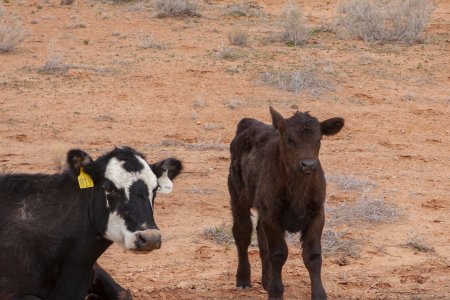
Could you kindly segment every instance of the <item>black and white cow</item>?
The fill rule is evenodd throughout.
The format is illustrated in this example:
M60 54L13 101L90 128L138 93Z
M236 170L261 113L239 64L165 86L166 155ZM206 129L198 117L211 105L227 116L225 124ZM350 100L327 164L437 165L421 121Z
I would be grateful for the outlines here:
M182 171L182 162L174 158L169 158L153 164L147 163L143 155L128 147L119 147L93 161L83 150L72 150L68 152L67 159L70 169L62 173L48 175L44 174L0 174L0 299L83 299L90 293L99 291L99 287L108 288L111 284L109 275L95 263L101 254L114 242L129 250L147 252L161 248L161 234L153 217L153 205L157 191L171 192L171 181ZM109 299L119 298L120 294L109 296L108 291L101 291Z

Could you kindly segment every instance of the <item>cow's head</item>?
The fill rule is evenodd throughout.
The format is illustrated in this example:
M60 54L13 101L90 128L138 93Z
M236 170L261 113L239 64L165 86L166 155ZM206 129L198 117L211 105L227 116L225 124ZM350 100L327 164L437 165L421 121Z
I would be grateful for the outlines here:
M319 154L321 139L323 135L333 135L338 133L344 126L344 119L339 117L332 118L321 122L319 122L317 118L310 116L308 112L296 112L292 117L285 119L276 111L270 106L270 110L273 126L279 131L280 137L280 148L283 160L287 168L293 171L304 175L308 175L316 171L319 166Z
M119 147L93 161L84 151L74 150L69 151L67 159L70 167L76 174L80 174L80 168L93 179L95 200L102 203L102 211L106 210L107 216L104 221L103 237L120 245L127 250L150 251L161 248L161 234L153 217L154 202L158 188L162 192L171 192L171 181L182 171L182 162L174 158L169 158L150 165L143 155L128 147Z

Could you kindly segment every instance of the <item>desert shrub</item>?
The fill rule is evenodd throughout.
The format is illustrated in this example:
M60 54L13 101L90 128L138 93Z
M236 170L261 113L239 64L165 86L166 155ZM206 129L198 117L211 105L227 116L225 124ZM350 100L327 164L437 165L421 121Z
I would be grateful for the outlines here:
M291 44L296 46L299 45L303 45L307 40L309 36L309 33L306 25L304 16L299 7L295 2L289 2L284 8L281 15L281 23L283 30L281 38L285 43Z
M9 13L0 5L0 53L5 52L11 52L15 50L19 44L23 41L25 34L25 30L21 21L18 17L14 15Z
M307 69L295 71L273 71L267 72L260 74L260 79L261 83L273 86L286 91L299 93L300 92L305 91L309 92L312 96L317 96L325 91L334 89L331 83L325 79L321 78L317 71L311 68L307 68Z
M378 0L349 0L339 5L337 11L336 31L342 34L360 38L367 42L376 43L398 42L410 44L424 40L422 36L430 20L434 7L433 3L429 0L392 0L388 1Z
M60 5L70 5L74 3L76 1L74 0L61 0Z
M421 252L435 252L435 248L426 245L427 243L423 235L415 233L409 233L408 236L407 241L403 246L413 249L414 251Z
M172 17L199 17L200 15L199 7L196 1L192 0L156 0L155 5L156 7L157 17L161 18Z
M241 51L237 49L230 47L224 47L222 46L219 50L217 54L219 59L232 60L230 61L236 60L244 56L245 54Z
M403 211L396 205L388 203L384 201L383 196L373 198L366 196L352 204L344 203L336 207L327 207L327 213L329 217L329 224L362 222L379 223L389 223L398 220Z
M364 192L368 191L377 186L376 182L351 176L341 175L328 175L327 177L326 175L327 182L334 184L337 188L345 191L349 191L351 190Z
M231 4L226 7L225 15L237 17L254 17L259 16L263 14L262 8L257 3L252 1L245 0L238 3Z
M343 234L334 230L323 230L322 237L322 250L325 256L334 256L358 258L361 255L359 254L360 250L359 247L355 241L351 239L342 239Z
M222 245L226 245L233 244L234 240L232 235L231 228L227 227L223 224L224 225L213 227L208 227L204 229L201 235L205 238L209 239L216 243L217 244Z
M151 35L142 35L139 40L139 47L143 49L150 49L148 48L157 49L165 49L166 47L164 44L158 41L154 38L153 34L149 34Z
M248 42L248 35L246 31L242 29L238 28L235 28L228 33L228 38L231 45L242 46L246 46Z

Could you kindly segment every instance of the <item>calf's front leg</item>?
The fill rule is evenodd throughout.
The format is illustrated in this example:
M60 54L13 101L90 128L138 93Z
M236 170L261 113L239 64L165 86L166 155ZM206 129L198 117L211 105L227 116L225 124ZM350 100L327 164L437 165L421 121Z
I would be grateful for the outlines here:
M284 291L284 286L282 282L282 269L287 259L288 253L288 248L284 238L284 232L279 225L267 220L262 220L261 223L263 227L263 231L266 237L268 253L270 283L268 287L268 299L282 299Z
M326 293L322 283L321 276L322 257L321 250L321 238L324 225L324 213L322 208L321 212L313 221L302 233L302 257L305 265L309 273L311 282L311 298L315 300L327 299Z

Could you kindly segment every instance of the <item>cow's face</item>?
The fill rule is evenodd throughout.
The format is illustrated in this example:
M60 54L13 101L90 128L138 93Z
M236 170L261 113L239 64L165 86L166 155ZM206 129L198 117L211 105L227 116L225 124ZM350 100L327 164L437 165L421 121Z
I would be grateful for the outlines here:
M297 173L308 175L316 171L319 166L319 152L321 139L323 135L333 135L338 133L344 126L344 119L340 118L332 118L320 123L316 118L311 116L307 113L296 112L292 117L285 119L276 111L270 106L273 125L280 133L280 148L283 160L287 168Z
M107 239L117 243L127 250L150 251L161 248L161 233L157 226L153 217L154 202L159 185L159 181L169 181L178 175L182 167L180 161L172 158L158 163L153 166L147 163L144 157L132 149L123 147L115 149L85 167L87 173L93 174L96 188L101 188L108 217L105 231L103 236Z

